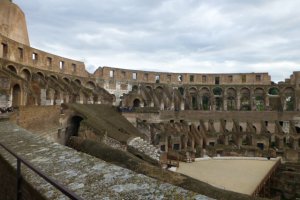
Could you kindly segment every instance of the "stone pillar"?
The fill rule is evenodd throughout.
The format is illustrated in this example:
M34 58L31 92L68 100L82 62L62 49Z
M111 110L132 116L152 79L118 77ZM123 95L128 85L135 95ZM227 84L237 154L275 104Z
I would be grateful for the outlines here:
M227 96L224 96L223 99L223 105L224 111L227 111Z
M240 110L241 104L240 98L241 99L240 93L238 93L237 98L237 104L236 109L239 110Z
M184 102L183 100L180 104L180 110L185 110L184 106Z
M227 140L229 140L228 136L225 136L224 139L224 143L227 147L229 145L229 141Z
M284 147L284 143L283 138L278 138L278 148L282 149Z
M293 142L293 148L294 150L298 150L299 146L299 139L297 138L298 139L294 139Z
M270 106L269 100L269 96L267 94L265 97L265 106L266 108Z

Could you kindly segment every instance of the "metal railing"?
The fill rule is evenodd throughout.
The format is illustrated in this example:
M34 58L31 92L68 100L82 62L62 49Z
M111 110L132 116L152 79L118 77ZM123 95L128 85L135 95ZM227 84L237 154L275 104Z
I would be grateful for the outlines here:
M73 200L83 200L83 199L58 182L52 178L48 176L43 172L41 170L34 166L29 162L24 159L20 156L15 153L7 147L0 142L0 146L3 148L17 159L17 190L16 199L18 200L22 199L22 192L21 188L22 180L23 179L21 173L21 165L22 163L49 183L60 191L66 196Z

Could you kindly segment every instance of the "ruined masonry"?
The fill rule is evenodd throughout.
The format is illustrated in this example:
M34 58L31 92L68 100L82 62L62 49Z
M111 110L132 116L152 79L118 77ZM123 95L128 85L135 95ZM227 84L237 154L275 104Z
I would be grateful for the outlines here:
M199 200L210 199L202 195L198 195L194 193L169 184L160 182L156 180L134 172L105 162L99 159L58 144L50 142L43 138L36 136L17 126L8 122L0 122L0 142L5 144L15 152L45 172L50 176L68 187L86 200L93 199L186 199L190 198ZM30 183L48 199L66 199L65 197L40 178L23 167L23 174ZM1 148L0 153L5 159L14 166L16 166L16 160L9 154Z

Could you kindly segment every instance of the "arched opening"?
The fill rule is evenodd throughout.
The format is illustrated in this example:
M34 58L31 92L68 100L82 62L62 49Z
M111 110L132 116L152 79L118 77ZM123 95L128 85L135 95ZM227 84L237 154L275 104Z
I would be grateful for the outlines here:
M51 78L57 80L59 79L54 75L50 75Z
M222 98L218 97L215 98L215 102L216 110L220 111L218 110L222 110L222 106L223 102Z
M77 80L73 81L79 85L81 85L81 81L79 79L75 79Z
M189 91L189 93L191 97L191 107L193 110L197 110L198 108L197 96L197 92L196 88L190 88Z
M227 110L231 111L236 109L236 90L232 88L229 88L227 91Z
M71 136L78 136L79 134L80 124L83 119L82 117L78 116L73 116L70 120L69 125L66 130L66 134L65 143L66 145L68 141Z
M17 74L17 70L14 66L10 65L7 67L7 69L16 74Z
M254 104L256 106L256 110L259 111L263 111L265 106L263 105L265 104L264 101L264 90L261 88L256 88L254 91L254 97L255 95Z
M137 92L138 90L138 86L136 85L135 84L132 88L133 93L134 92Z
M269 95L279 95L279 89L274 87L272 88L270 88L268 92Z
M12 107L17 107L21 105L21 89L19 84L18 84L14 85L14 86L12 90Z
M183 95L184 95L184 88L180 87L181 88L178 88L180 94Z
M284 91L284 110L289 111L293 111L295 108L295 98L294 89L290 87L288 89L287 87Z
M250 90L247 88L242 88L240 94L241 92L241 110L246 111L252 110L251 109L250 94Z
M37 72L38 77L43 80L45 79L45 77L43 73L41 72Z
M202 106L203 110L210 110L210 101L208 96L203 96L202 99Z
M68 78L64 77L63 80L67 83L68 83L69 85L70 81Z
M135 99L133 102L133 107L135 108L140 107L140 103L141 103L139 99Z
M25 69L24 68L21 72L20 76L26 80L29 81L31 78L31 74L29 70Z
M208 88L202 88L200 91L200 96L202 100L201 101L201 106L203 110L210 110L210 103L211 105L210 98L210 92Z
M89 80L86 84L86 87L92 90L94 90L96 88L96 84L94 82L90 81Z
M213 89L213 94L217 96L223 95L222 94L222 89L219 87L217 87Z

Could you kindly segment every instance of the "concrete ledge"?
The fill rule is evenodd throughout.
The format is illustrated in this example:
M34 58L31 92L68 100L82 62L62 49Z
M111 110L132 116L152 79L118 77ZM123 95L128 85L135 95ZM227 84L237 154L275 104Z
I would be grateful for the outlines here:
M15 152L42 170L47 174L69 188L84 199L210 199L202 195L197 194L169 184L160 182L156 180L129 170L105 162L101 160L83 153L81 153L67 147L48 141L43 138L36 136L21 128L8 122L0 122L0 141L6 145ZM27 169L23 165L22 171L26 181L37 191L48 199L65 199L65 197L58 191L32 172ZM16 160L6 151L0 148L0 153L3 158L10 163L11 166L16 166Z

